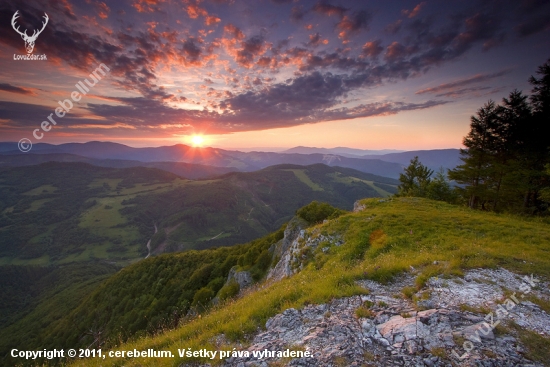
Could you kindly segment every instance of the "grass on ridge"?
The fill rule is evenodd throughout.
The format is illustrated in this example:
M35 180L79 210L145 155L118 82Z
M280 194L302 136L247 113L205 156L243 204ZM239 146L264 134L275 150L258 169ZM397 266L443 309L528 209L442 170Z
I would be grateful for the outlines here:
M285 171L289 171L293 172L296 177L302 182L308 186L314 191L324 191L324 189L319 185L311 180L304 169L285 169Z
M412 198L397 198L392 200L369 199L361 201L367 207L363 212L346 214L325 224L314 227L322 234L341 234L346 243L341 246L331 246L327 255L317 249L304 270L292 277L275 283L261 285L262 287L190 321L176 330L159 331L159 335L146 337L118 346L116 350L146 350L150 348L157 350L171 350L176 358L157 359L153 358L89 360L76 361L74 365L93 366L117 365L134 366L172 366L187 362L217 362L205 360L179 358L177 348L186 349L230 350L239 343L246 345L248 339L258 330L263 328L268 318L290 307L299 308L307 304L325 303L334 298L364 293L367 291L355 285L355 280L366 278L386 283L400 273L411 271L411 266L418 271L416 286L420 289L432 275L460 275L464 269L486 267L491 268L502 267L521 274L533 274L540 278L550 279L550 227L544 220L476 211L426 199ZM217 345L215 339L223 333L232 344L224 346Z

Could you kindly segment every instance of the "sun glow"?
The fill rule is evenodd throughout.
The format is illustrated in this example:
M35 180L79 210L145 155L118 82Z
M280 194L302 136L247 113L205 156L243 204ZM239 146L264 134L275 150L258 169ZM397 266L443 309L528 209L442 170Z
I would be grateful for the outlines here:
M205 141L204 137L200 135L194 135L191 137L191 141L194 146L198 147L202 147Z

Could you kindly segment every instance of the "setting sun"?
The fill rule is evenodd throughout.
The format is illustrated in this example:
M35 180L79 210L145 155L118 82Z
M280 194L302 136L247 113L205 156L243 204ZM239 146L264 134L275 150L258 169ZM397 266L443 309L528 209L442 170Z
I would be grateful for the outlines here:
M191 141L194 146L201 147L204 143L204 137L200 135L194 135L193 137L192 135Z

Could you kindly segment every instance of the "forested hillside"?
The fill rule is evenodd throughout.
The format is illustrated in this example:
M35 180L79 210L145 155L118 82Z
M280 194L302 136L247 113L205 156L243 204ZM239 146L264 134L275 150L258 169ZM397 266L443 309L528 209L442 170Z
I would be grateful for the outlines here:
M189 251L179 254L167 254L146 259L122 269L98 286L96 281L86 288L86 279L79 277L76 269L63 272L66 278L60 283L47 278L56 275L51 271L40 282L28 275L29 286L21 285L20 292L25 293L30 289L54 282L58 286L47 296L37 297L41 302L38 308L29 312L17 322L5 328L0 337L0 350L3 355L11 349L23 345L33 349L49 348L53 349L65 344L83 347L91 345L101 346L114 345L131 337L156 333L161 330L173 328L187 319L210 308L212 299L217 295L220 302L239 293L239 285L228 284L224 287L230 269L236 265L240 271L248 271L256 282L262 279L273 260L269 248L283 237L283 228L267 236L244 245L197 251ZM4 274L13 273L21 267L0 267L5 269ZM62 303L56 298L56 294L68 303ZM11 291L4 286L2 290Z
M19 167L0 170L0 264L24 264L47 265L99 259L108 259L122 265L151 254L197 248L205 248L246 242L274 230L291 217L296 209L314 200L324 201L341 208L351 208L355 200L362 197L383 197L395 192L398 181L348 169L320 165L306 166L281 165L250 173L230 173L215 179L191 181L161 170L140 167L121 169L105 168L79 163L65 163L49 162L37 166Z

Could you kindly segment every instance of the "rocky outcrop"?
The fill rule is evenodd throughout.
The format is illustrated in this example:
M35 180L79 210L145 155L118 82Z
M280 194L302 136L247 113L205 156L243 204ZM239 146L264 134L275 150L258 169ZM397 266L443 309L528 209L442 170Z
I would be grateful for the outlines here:
M253 279L249 271L237 271L237 267L232 267L229 272L226 284L228 284L234 281L239 284L240 290L242 290L248 287L254 283Z
M360 212L366 209L366 207L365 205L360 203L360 201L356 201L355 203L354 201L353 212Z
M411 271L389 284L384 285L370 280L361 280L356 283L368 290L367 295L335 299L326 304L308 305L302 309L288 309L268 320L264 330L258 330L248 346L238 349L249 352L239 357L225 359L222 365L242 367L255 366L378 366L479 367L544 366L538 362L531 361L525 356L526 349L515 331L518 326L529 332L550 338L550 315L532 300L544 305L550 303L550 294L547 283L540 282L535 278L516 274L504 269L476 269L468 271L461 277L430 277L423 289L413 294L417 270L411 267ZM273 255L280 259L268 275L268 279L277 280L293 275L304 267L310 255L317 249L328 253L333 246L343 245L341 238L324 234L317 228L305 230L307 223L295 217L285 229L284 238L271 248ZM257 352L271 351L276 352L290 349L308 351L307 357L283 359L264 354L259 357ZM359 211L366 209L358 203L353 210ZM516 329L508 327L512 321ZM237 281L237 272L231 276Z
M274 253L274 257L280 259L275 266L268 273L267 278L276 281L292 275L302 269L310 250L314 250L320 244L333 245L340 246L344 242L339 238L332 236L319 234L319 230L307 231L305 229L308 225L308 223L299 218L295 217L289 223L284 232L284 238L275 245ZM322 250L327 252L330 247L326 246Z
M308 223L298 217L294 217L287 225L284 232L284 238L274 245L271 250L274 258L278 258L279 260L275 266L268 272L267 279L278 280L293 274L291 267L292 254L294 249L298 246L299 239L303 238Z
M388 286L367 280L358 283L369 290L369 295L336 299L327 304L309 305L300 310L288 309L268 320L264 331L258 332L247 349L251 357L232 358L225 360L224 366L267 366L274 362L288 366L459 366L463 367L484 366L500 367L515 366L544 366L528 360L524 355L525 347L512 333L500 331L496 334L491 325L498 321L496 308L513 290L518 301L500 321L504 324L512 320L526 329L550 338L550 315L533 303L522 299L528 294L544 300L549 300L548 284L543 284L531 278L518 275L503 269L492 270L480 269L467 272L462 278L443 279L435 277L430 279L426 288L414 296L433 308L418 311L418 304L403 296L402 289L414 285L414 274L407 274ZM274 358L254 359L252 351L278 351L289 349L310 351L310 357L281 360ZM488 312L493 312L491 320ZM485 309L475 310L477 306Z

